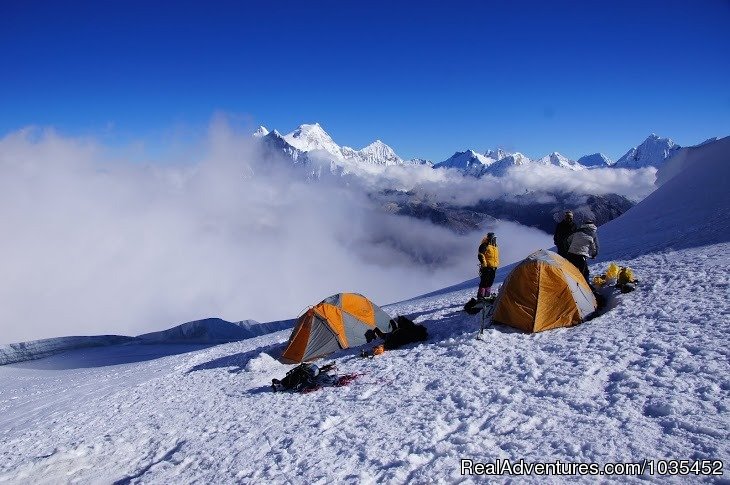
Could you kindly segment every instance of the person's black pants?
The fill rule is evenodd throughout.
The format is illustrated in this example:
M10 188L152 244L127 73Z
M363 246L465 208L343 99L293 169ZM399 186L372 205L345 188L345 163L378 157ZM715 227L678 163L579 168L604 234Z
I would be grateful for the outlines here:
M485 288L491 287L494 282L496 273L496 268L484 267L480 269L480 281L479 286Z
M570 253L568 253L567 258L581 273L584 277L586 281L590 287L589 272L586 256Z

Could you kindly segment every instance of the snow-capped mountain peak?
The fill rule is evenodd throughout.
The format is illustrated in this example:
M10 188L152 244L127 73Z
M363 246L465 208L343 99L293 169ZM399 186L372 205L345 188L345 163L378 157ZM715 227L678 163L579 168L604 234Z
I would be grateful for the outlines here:
M448 159L434 165L434 168L455 168L471 175L479 176L485 168L495 162L495 160L470 149L462 152L457 152Z
M662 165L664 161L674 155L681 147L668 138L663 138L653 133L652 132L639 146L632 148L616 162L615 166L621 168L641 168L651 166L658 167Z
M501 148L497 148L493 150L487 150L484 155L489 158L494 159L492 160L498 161L510 155L512 155L512 153L506 151Z
M255 132L253 133L253 137L258 138L260 138L269 134L269 130L265 127L263 126L259 126Z
M277 154L287 157L295 164L306 163L308 159L305 152L296 148L287 142L285 138L275 129L273 131L269 132L265 135L255 137L267 148L270 155Z
M532 161L526 156L519 152L515 152L506 155L490 165L486 170L486 173L496 176L502 176L511 168L528 164Z
M504 175L511 167L523 165L552 166L572 170L582 170L587 168L610 167L635 169L649 166L660 167L665 160L673 156L681 147L668 138L663 138L653 132L638 146L631 149L615 163L608 157L600 153L583 156L577 162L555 151L541 158L532 160L518 152L510 152L501 148L496 148L480 153L473 150L459 151L446 160L436 164L418 159L407 161L400 158L392 148L379 139L359 150L346 146L339 146L319 123L301 124L297 129L285 135L281 135L274 129L271 133L266 127L260 126L252 136L265 141L270 136L280 137L281 141L268 140L271 147L282 147L287 155L298 163L314 160L321 162L328 162L333 170L343 173L348 173L360 166L368 171L390 165L425 165L437 168L451 168L456 169L467 175L479 177L484 174L499 176Z
M394 165L403 163L402 159L398 156L392 148L380 140L375 140L373 143L356 152L361 160L370 163L386 165Z
M342 157L341 149L333 140L327 132L317 123L312 124L303 124L290 133L283 137L289 144L298 149L305 152L316 150L324 150L338 157Z
M578 159L578 163L586 167L606 167L612 165L614 162L610 158L605 155L601 153L593 153L595 154L586 155Z
M280 138L282 140L271 140L268 144L272 147L277 147L296 162L316 159L323 161L328 159L332 168L338 167L345 168L347 173L357 165L380 166L406 164L395 152L392 148L379 139L360 150L345 146L340 147L322 127L318 122L313 124L303 124L287 135L282 136L275 130L267 135L256 135L256 137L265 140L270 137ZM256 133L263 133L266 129L262 127ZM418 161L407 165L421 164ZM304 158L302 154L308 154Z
M539 159L533 161L533 163L544 165L549 165L556 166L573 170L580 170L584 168L584 167L575 161L569 159L558 152L553 152L546 156Z
M370 144L362 149L363 151L368 150L383 150L383 149L392 151L391 147L390 147L379 139L377 139Z

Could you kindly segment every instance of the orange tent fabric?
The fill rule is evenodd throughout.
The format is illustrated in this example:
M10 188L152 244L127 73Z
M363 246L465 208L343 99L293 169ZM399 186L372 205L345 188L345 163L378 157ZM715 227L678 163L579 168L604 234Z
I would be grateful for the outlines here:
M366 343L365 332L378 326L384 333L389 330L390 316L362 295L354 293L340 293L324 300L311 308L300 317L293 330L286 348L281 356L283 361L293 363L315 360L338 350L357 346Z
M493 321L511 326L527 332L538 332L555 328L573 326L583 321L596 310L597 303L590 288L577 268L571 263L557 254L546 250L539 250L518 264L506 278L500 290L495 306Z

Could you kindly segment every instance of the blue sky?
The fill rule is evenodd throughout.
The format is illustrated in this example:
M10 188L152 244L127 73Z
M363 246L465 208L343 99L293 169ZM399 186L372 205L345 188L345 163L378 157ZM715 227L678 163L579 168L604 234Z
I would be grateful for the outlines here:
M320 122L338 143L359 148L379 137L403 156L444 160L456 150L502 146L535 157L557 150L573 158L600 150L615 159L653 132L687 145L730 132L730 1L708 0L695 2L458 2L409 3L332 1L294 2L6 2L0 20L0 54L3 64L0 80L0 136L28 125L53 126L63 134L99 137L110 145L141 141L160 150L170 138L193 138L204 131L214 112L226 112L244 128L260 124L286 132L305 122Z

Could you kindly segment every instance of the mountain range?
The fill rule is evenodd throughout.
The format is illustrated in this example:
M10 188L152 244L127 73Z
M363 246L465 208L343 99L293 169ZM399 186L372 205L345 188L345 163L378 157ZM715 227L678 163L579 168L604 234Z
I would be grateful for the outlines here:
M467 178L494 177L493 182L501 183L502 178L517 167L554 167L565 170L565 174L590 171L601 168L633 170L653 166L660 173L674 155L682 152L681 147L668 138L663 138L653 133L637 146L631 148L615 162L603 154L595 153L572 160L556 151L540 158L532 159L520 152L510 152L500 148L480 152L470 149L456 152L447 159L437 163L422 159L403 160L390 146L378 139L360 150L338 145L319 123L302 125L287 135L260 126L253 136L262 143L264 157L283 159L304 170L308 177L318 179L325 175L352 176L349 180L354 181L363 175L380 176L389 167L421 166L439 170L453 170ZM582 218L593 218L598 225L611 221L632 207L638 199L632 200L623 195L570 184L562 188L524 190L524 192L479 197L478 202L458 203L449 197L434 197L419 189L417 181L425 174L420 171L417 177L407 177L414 186L400 188L383 186L378 178L365 189L369 198L384 211L394 214L424 220L446 227L459 234L467 234L499 219L509 220L550 232L565 210L571 209ZM712 138L699 145L717 140ZM623 173L624 178L632 175Z
M659 168L682 148L670 139L651 134L639 145L631 148L615 162L601 153L595 153L572 160L556 151L540 158L532 159L519 152L509 152L499 148L481 153L472 149L457 151L449 158L437 163L419 158L404 161L390 146L378 139L360 150L345 146L338 145L319 123L301 125L289 134L282 135L276 130L270 131L262 126L257 129L253 136L264 143L266 147L275 149L297 164L306 164L314 160L329 160L333 172L339 171L347 173L360 168L372 169L377 167L419 165L458 170L464 174L476 177L490 175L499 177L505 175L511 168L521 166L554 166L573 171L609 167L635 169L649 167Z
M350 147L338 145L324 129L317 123L312 124L303 124L293 131L285 135L281 135L277 130L270 131L261 125L256 131L253 136L260 140L269 148L276 148L296 163L305 163L314 159L322 160L327 158L335 166L346 169L358 166L426 165L431 165L429 161L420 159L404 160L398 156L390 146L378 140L359 150Z

